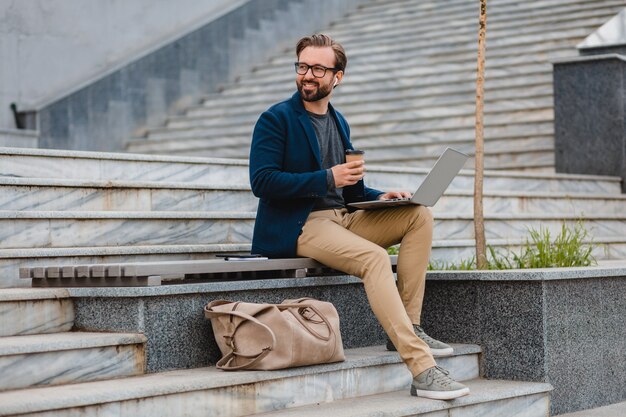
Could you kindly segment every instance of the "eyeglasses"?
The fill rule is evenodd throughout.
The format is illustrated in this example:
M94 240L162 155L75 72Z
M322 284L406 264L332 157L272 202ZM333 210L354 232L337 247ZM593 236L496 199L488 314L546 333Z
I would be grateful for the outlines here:
M314 77L318 78L322 78L326 75L326 71L331 70L333 73L341 70L338 68L333 68L325 67L321 65L313 65L311 66L307 64L299 62L294 62L296 73L300 75L305 75L310 68Z

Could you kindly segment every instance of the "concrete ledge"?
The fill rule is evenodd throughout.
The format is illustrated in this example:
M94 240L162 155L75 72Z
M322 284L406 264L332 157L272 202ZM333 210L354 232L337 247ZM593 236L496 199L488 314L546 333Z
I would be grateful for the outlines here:
M51 289L11 288L0 290L0 302L24 301L54 299L61 299L68 298L69 294L66 289L59 288L57 289Z
M626 363L622 357L626 347L626 330L621 323L626 309L626 267L603 267L497 271L429 271L422 323L432 336L449 342L479 344L483 349L481 369L486 378L550 382L554 387L552 413L570 412L626 400L621 385L626 378ZM212 329L202 313L203 306L211 300L222 299L276 303L288 298L307 296L332 302L337 308L342 324L342 337L346 349L383 344L387 338L371 312L360 278L349 276L328 276L290 279L212 282L197 284L168 285L152 288L67 288L76 308L76 329L127 332L143 332L147 337L147 367L150 372L212 365L220 355L213 339Z
M626 362L623 355L626 350L626 329L622 324L626 310L626 271L623 267L607 268L600 267L517 271L492 271L473 274L464 272L444 273L428 281L421 322L433 337L450 342L478 343L483 349L482 364L483 377L548 382L554 386L551 404L552 415L591 408L626 400L623 382L626 378Z
M163 285L159 287L94 288L68 288L64 290L72 297L80 298L97 297L149 297L186 294L234 292L256 290L281 289L360 284L361 280L357 277L346 275L258 280L208 282L204 283L175 285ZM476 271L428 271L427 276L427 281L545 281L579 279L605 277L626 277L626 267L551 268L526 270Z

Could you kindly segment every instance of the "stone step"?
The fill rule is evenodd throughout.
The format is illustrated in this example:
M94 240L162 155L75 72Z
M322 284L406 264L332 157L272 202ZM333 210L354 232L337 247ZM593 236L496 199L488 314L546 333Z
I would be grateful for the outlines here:
M0 390L14 390L23 388L94 381L143 374L145 366L144 344L147 340L142 334L93 333L63 332L53 334L4 337L0 338Z
M353 115L357 115L363 112L403 110L408 108L413 109L427 108L431 106L464 105L475 103L475 95L468 88L445 96L423 97L419 96L419 92L415 91L414 97L399 98L394 101L390 100L373 102L358 100L354 96L352 100L348 100L344 97L339 96L332 101L340 111L349 119ZM217 106L211 105L207 106L201 105L189 108L183 116L173 116L170 120L213 118L218 118L234 116L243 118L252 117L256 118L273 103L265 101L256 101L251 96L251 102L244 108L233 106ZM485 98L485 104L486 110L495 107L499 104L506 106L510 102L516 103L524 101L531 102L538 99L546 99L552 96L552 86L547 84L523 88L513 88L503 91L490 91Z
M393 102L397 100L443 100L449 98L461 97L475 100L475 82L467 81L449 86L445 83L439 83L435 85L422 85L418 88L409 88L405 85L401 87L393 88L388 85L385 89L370 85L367 89L372 91L372 98L364 102L362 92L347 92L342 88L351 83L347 75L344 83L336 92L333 98L333 103L341 111L345 105L357 104ZM263 94L230 96L224 95L208 95L203 98L203 107L211 110L216 109L223 109L230 111L234 108L259 104L265 109L273 104L289 98L295 90L292 82L280 82L271 86L267 86ZM488 79L485 84L486 92L485 99L505 99L529 88L538 89L543 92L552 93L552 75L547 73L540 76L529 76L526 80L520 79ZM420 81L416 79L414 84Z
M441 62L448 60L459 60L463 53L467 56L476 55L476 42L474 37L466 35L451 45L446 43L446 39L418 44L414 43L374 47L370 51L366 48L349 51L350 64L356 66L362 61L367 61L372 64L386 61L391 62L400 58L411 59L426 57ZM587 26L581 26L557 32L548 32L541 34L533 34L522 36L513 36L506 38L489 39L489 51L486 56L488 60L492 56L514 55L516 51L525 50L528 54L530 45L540 45L544 48L552 49L567 45L574 46L599 27L594 24ZM279 55L270 60L270 64L283 65L286 69L289 65L293 66L293 56L287 55Z
M254 211L257 207L257 199L253 196L249 185L193 184L180 182L91 181L52 179L11 178L0 176L0 210L84 211L227 211L236 208L243 211Z
M0 210L29 211L196 211L228 211L234 207L242 211L255 211L258 203L249 186L224 187L219 185L151 182L126 182L0 178ZM617 214L623 212L626 196L620 194L528 191L495 191L485 190L483 206L487 212L531 213L552 212L579 214L598 212ZM468 213L473 211L473 189L453 189L447 191L432 209L436 213L450 211ZM414 192L419 183L402 185L401 189ZM379 189L390 190L397 187L382 185Z
M427 36L433 39L440 39L451 33L460 36L471 37L475 32L475 22L478 15L472 7L473 15L466 18L445 15L447 19L444 24L437 21L436 16L424 15L421 20L434 20L420 23L408 15L396 22L387 24L382 21L372 24L360 30L352 30L346 33L342 28L338 30L332 29L325 32L339 41L349 50L365 47L371 45L388 45L398 42L413 42L417 39ZM537 17L521 17L515 16L495 18L489 15L489 38L503 38L523 34L527 35L542 32L584 27L594 24L600 26L614 15L620 8L618 1L611 4L588 4L586 9L561 9L545 10L543 16Z
M415 167L432 166L444 148L450 145L473 156L475 146L473 141L447 143L443 138L435 139L436 144L429 146L425 146L421 144L398 146L391 146L386 149L376 148L367 158L373 164L378 164L382 165ZM554 148L551 144L527 146L522 145L511 146L509 150L503 149L490 149L485 152L484 165L488 170L511 170L524 171L531 169L539 168L547 172L554 172ZM185 140L180 143L166 142L167 146L159 146L159 144L150 144L156 152L168 147L170 154L178 154L182 155L193 154L198 156L218 153L223 157L242 158L246 156L247 149L238 147L230 147L226 148L204 147L200 141L189 141ZM473 168L474 164L473 157L466 163L465 168ZM435 148L439 150L432 153L426 153L425 148L429 147ZM355 145L359 148L359 141L354 141ZM381 138L386 141L391 138ZM242 147L246 145L242 142ZM193 147L188 146L193 143ZM214 142L212 145L217 146Z
M393 136L365 138L352 140L355 148L365 150L367 155L367 161L370 162L372 157L377 157L389 152L394 152L400 148L405 153L414 151L416 155L427 155L431 154L440 155L447 146L451 147L473 155L475 146L475 138L458 135L451 135L444 138L433 138L408 134L399 134ZM514 149L522 147L530 148L554 148L554 142L553 129L546 129L545 133L541 131L527 132L530 134L502 137L494 136L484 139L486 151L503 152L510 148Z
M463 26L459 28L450 27L448 19L444 24L418 25L419 29L411 31L407 28L399 27L397 35L384 36L393 31L388 27L376 30L374 38L364 35L362 41L351 42L340 34L328 33L342 42L348 52L350 58L348 68L350 75L360 78L367 72L374 76L372 69L376 66L394 70L402 68L407 69L406 65L402 65L398 62L389 61L387 66L377 58L373 63L361 58L360 55L366 55L365 51L375 47L383 48L397 45L410 44L418 50L429 48L435 44L441 45L439 53L447 48L463 45L466 51L473 50L467 40L473 39L475 31L474 23L475 16L462 21ZM581 13L576 21L572 17L560 15L551 18L554 22L538 27L531 27L531 22L517 21L517 24L504 30L493 30L490 22L489 37L490 42L495 39L494 49L500 40L512 38L522 40L521 35L529 36L549 32L557 33L563 30L577 30L583 27L588 33L601 25L617 12L620 8L614 6L609 10ZM287 68L287 56L283 58L273 58L280 60L272 65L264 65L256 69L254 76L272 74L276 77L285 76L287 72L277 70ZM575 39L570 39L570 49L580 40L580 32L572 32L578 35ZM241 77L241 82L252 83L255 79L248 77ZM493 62L487 59L487 69L492 68ZM514 59L514 53L509 53L506 59ZM363 31L353 30L360 37ZM488 58L492 57L490 48L487 52ZM404 25L415 25L415 22L408 22ZM352 57L357 65L352 65ZM425 42L426 37L431 42ZM508 22L501 22L504 26ZM381 50L381 55L386 52Z
M476 71L475 64L470 57L470 49L456 50L456 56L445 53L451 45L443 43L439 49L428 49L429 53L417 55L415 49L406 52L413 55L410 61L413 65L407 65L407 61L390 61L386 63L377 56L372 56L372 60L356 57L354 61L350 57L351 46L345 45L349 58L346 74L350 75L344 81L355 79L360 80L367 80L367 76L381 79L384 75L413 76L441 73L459 73L465 68L472 73ZM516 65L528 65L532 63L548 63L558 57L571 57L575 46L574 39L563 39L525 46L515 53L507 49L487 50L488 58L485 63L485 71L493 71L503 68L510 68ZM295 75L293 63L296 57L287 53L273 56L270 62L251 68L250 73L243 77L239 77L234 80L238 84L252 84L261 77L268 82L295 81ZM415 34L410 40L400 41L410 43L422 51L426 48L430 48L433 44L433 31L427 31L423 34ZM449 28L438 37L443 41L450 35ZM471 33L467 36L474 36L475 30L472 22ZM221 89L226 89L230 84L221 84ZM424 65L423 60L428 60L428 65ZM431 42L424 41L429 38Z
M472 4L462 0L457 1L447 0L440 2L426 2L423 4L416 4L410 1L391 1L389 2L372 1L361 5L355 10L347 16L346 20L365 18L370 17L373 21L378 15L382 19L388 18L390 20L397 15L402 15L414 13L420 15L431 13L441 16L440 9L448 10L452 13L458 10L467 10ZM581 0L542 0L533 2L532 7L517 3L513 0L500 0L491 5L491 9L494 14L494 19L506 18L506 16L519 14L523 18L523 12L527 12L530 15L536 16L559 7L584 7L590 3L589 1ZM601 2L592 2L596 4Z
M90 247L97 246L123 246L213 244L249 243L251 239L255 212L226 211L222 212L155 212L89 211L11 211L0 211L0 248L5 249Z
M247 243L251 242L255 212L50 212L2 211L0 215L0 224L4 224L0 248L6 250L14 249L102 247L135 246L225 244ZM571 226L582 218L579 214L549 213L528 213L514 214L506 213L485 213L486 238L519 238L527 235L528 228L538 229L542 227L549 229L553 235L559 232L563 222ZM473 239L473 213L435 212L434 240ZM626 213L585 213L584 222L591 234L599 238L626 236Z
M389 44L395 39L400 40L408 35L415 38L428 34L433 38L440 38L444 32L457 34L466 33L471 36L479 13L470 1L459 7L445 5L443 9L427 12L415 10L408 10L402 13L382 14L371 19L364 14L359 13L341 21L340 25L331 24L326 33L341 41L344 46L351 48L358 47L364 44ZM618 0L557 5L549 8L535 7L534 3L530 8L518 3L506 8L500 2L491 4L488 10L490 36L496 38L508 37L541 31L560 30L574 25L585 26L588 20L603 18L605 22L624 6Z
M466 111L462 114L452 117L443 115L432 116L428 119L422 118L411 118L409 112L396 116L392 114L385 115L392 121L370 120L372 121L358 120L355 124L350 123L351 136L354 140L364 137L386 135L392 136L397 134L406 133L435 132L473 129L475 121L475 111L471 113ZM137 141L128 148L138 152L143 152L145 147L149 144L165 140L175 141L185 139L218 139L230 137L238 137L251 139L255 121L250 120L250 124L232 122L227 125L217 126L195 126L176 128L165 128L153 129L148 136L149 140ZM511 131L531 123L529 130L535 125L542 123L552 125L554 118L554 109L550 108L536 108L523 111L488 114L484 115L485 137L489 137L493 133L488 131L489 128Z
M484 151L484 166L490 169L515 170L522 170L533 167L539 167L550 168L554 171L554 146L534 146L530 147L516 146L511 146L509 150ZM374 164L414 166L433 166L441 152L430 154L424 154L421 147L411 147L389 148L388 150L375 153L370 159ZM474 165L474 143L467 143L460 146L455 145L456 148L463 152L467 152L471 157L465 164L465 169L473 169ZM425 155L423 156L413 156L415 155Z
M464 382L470 388L470 395L451 401L443 401L412 397L406 389L387 393L359 397L358 399L338 400L331 399L311 405L267 413L254 414L254 416L299 417L309 417L325 415L332 415L338 417L345 417L412 416L434 417L439 416L471 417L478 416L508 416L543 417L550 414L550 394L552 386L546 383L477 379Z
M440 86L461 87L468 84L475 85L475 70L449 72L447 71L429 74L397 75L386 73L370 74L370 76L352 77L348 74L335 92L334 97L359 94L368 93L368 101L375 101L378 97L378 93L415 88L425 90L421 94L426 94L431 86ZM528 63L524 65L493 68L487 68L485 74L485 86L486 92L526 80L527 85L548 80L552 77L552 66L546 62ZM232 84L220 94L225 100L231 97L262 94L270 94L274 96L278 93L288 94L294 87L294 82L289 80L264 83L256 77L257 84L249 85ZM449 87L447 91L456 92L456 90ZM289 71L288 75L296 76ZM228 105L225 101L221 106ZM286 71L278 69L283 73Z
M11 147L34 148L38 147L38 137L39 135L37 131L12 129L8 129L2 128L0 131L0 147Z
M0 289L0 337L36 334L67 332L72 328L74 321L74 313L73 304L66 290L60 289L16 289Z
M248 161L227 159L182 157L95 152L36 149L0 148L0 177L37 178L73 180L116 181L148 181L183 182L193 184L205 183L231 185L249 184L248 175Z
M424 154L420 142L439 148L460 145L468 150L472 149L471 144L475 135L475 129L467 117L464 126L448 120L432 121L421 124L412 122L388 124L386 130L376 126L355 129L352 138L354 146L359 147L364 143L366 149L372 149L371 143L376 143L378 148L386 146L390 148L410 144L408 148L416 146L416 154ZM188 155L202 156L219 155L224 158L233 158L242 159L248 156L251 136L244 133L233 136L207 137L194 137L196 133L212 134L205 129L195 129L184 132L191 137L151 140L144 140L133 147L136 151ZM547 136L553 137L554 126L552 121L529 121L493 124L485 121L484 138L487 148L491 142L508 142L514 144L517 139L523 139L519 146L513 145L513 149L523 147L525 141L540 141ZM395 153L392 148L379 153L377 148L369 156L369 160L375 164L378 157L388 152ZM553 150L553 146L545 142L536 148ZM528 116L529 119L542 117L540 113ZM402 150L410 152L411 148ZM498 168L487 166L487 169ZM399 127L392 128L394 124Z
M399 62L393 61L385 62L373 56L373 61L362 59L349 60L346 76L343 82L347 82L351 80L367 80L367 76L380 78L384 75L411 77L441 73L458 73L464 70L472 73L476 71L475 64L475 50L473 60L469 50L465 51L459 51L454 55L445 54L447 47L443 47L438 51L431 51L430 55L424 54L411 57L412 65L407 65L405 60ZM506 49L496 50L488 50L489 58L485 63L485 70L490 71L533 63L548 63L560 57L564 58L572 56L574 47L573 40L566 39L559 41L552 41L546 44L540 43L526 46L515 53ZM279 84L281 81L294 83L295 73L293 69L293 58L291 64L286 60L279 60L279 54L271 62L252 68L250 73L245 77L240 77L235 80L235 84L248 84L260 79ZM222 84L221 90L227 90L232 84Z
M19 390L0 393L0 415L43 413L47 416L66 416L70 415L93 416L114 412L118 415L142 415L159 416L184 415L189 417L213 415L234 417L263 412L268 412L326 401L329 397L337 400L408 389L411 379L411 375L396 353L388 352L381 346L346 350L346 361L334 364L311 366L275 371L224 372L213 368L205 368L171 371L105 381L76 384L70 387L61 386ZM456 356L437 359L439 364L451 371L451 375L460 380L470 380L478 377L478 347L473 345L453 345L457 351Z
M446 147L463 147L469 151L473 149L470 144L474 142L475 130L469 127L452 130L453 129L426 132L420 131L407 131L395 134L387 133L351 138L355 147L370 150L368 161L387 152L387 148L405 147L408 153L413 148L417 154L422 155L428 153L428 149L433 149L436 154ZM202 139L192 138L188 139L146 140L140 145L144 151L150 151L157 152L165 150L171 155L175 153L201 155L212 155L219 154L226 158L247 158L249 154L250 136L242 136ZM511 143L514 148L526 146L537 148L553 148L553 122L536 123L519 123L513 126L509 125L492 125L486 127L485 145L487 150L496 152L505 148L505 143ZM392 148L388 152L395 152Z
M226 159L102 153L96 152L63 151L35 149L0 148L0 177L37 178L62 179L66 180L180 182L191 184L249 185L248 175L248 161ZM604 193L621 193L620 179L616 177L583 175L502 173L491 171L485 171L485 190L529 190ZM367 184L375 188L384 186L391 187L412 188L421 182L428 170L424 168L392 167L368 165ZM473 189L473 172L462 170L452 183L451 189Z
M332 25L328 33L350 46L363 42L383 42L400 34L411 33L423 33L431 28L445 28L457 31L472 25L479 14L471 2L466 2L458 5L445 4L445 14L441 9L433 10L425 10L417 8L396 8L390 5L383 13L369 14L364 8L342 20L341 25ZM532 6L526 7L517 3L506 3L500 2L492 3L489 8L489 30L495 33L504 32L504 35L517 33L514 29L531 30L538 26L552 28L551 24L560 24L575 20L616 14L615 10L624 6L618 0L598 2L556 3L549 7ZM382 32L383 27L389 31Z
M475 112L475 103L459 103L455 104L449 103L438 105L432 102L421 107L407 107L401 108L395 103L388 103L389 109L384 104L377 109L363 110L348 115L342 107L340 111L349 119L351 127L366 123L381 122L391 120L400 120L408 118L422 120L427 119L448 118L458 116L465 116ZM246 123L253 126L261 112L255 114L247 113L218 118L178 116L170 118L166 124L166 128L188 128L204 126L216 127L221 126L229 126ZM551 94L539 97L527 98L520 100L498 100L486 104L484 110L486 117L503 113L513 112L532 111L536 109L553 107L553 98Z
M390 0L385 2L377 1L373 1L359 5L358 9L349 14L350 16L355 15L367 14L378 15L394 14L406 11L416 10L431 11L443 7L447 10L449 8L457 8L468 4L466 0L445 0L440 2L434 1L429 1L417 4L411 0ZM582 0L539 0L532 3L535 9L541 9L554 7L554 5L588 3L588 1ZM498 0L497 5L504 6L510 4L515 5L519 5L513 0Z

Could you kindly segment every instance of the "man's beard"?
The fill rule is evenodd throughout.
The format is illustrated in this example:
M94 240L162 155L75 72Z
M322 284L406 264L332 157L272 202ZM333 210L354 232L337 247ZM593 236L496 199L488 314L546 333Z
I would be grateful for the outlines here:
M319 84L321 83L317 83L317 90L310 92L305 92L303 88L302 82L297 82L297 87L303 100L309 102L314 102L322 99L328 96L332 90L331 84L323 86Z

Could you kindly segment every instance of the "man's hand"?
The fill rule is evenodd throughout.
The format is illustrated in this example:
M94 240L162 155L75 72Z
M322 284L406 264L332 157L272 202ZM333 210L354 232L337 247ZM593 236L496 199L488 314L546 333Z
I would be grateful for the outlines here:
M379 200L386 200L398 198L411 198L412 196L413 195L409 192L399 191L391 191L383 194L378 197Z
M359 180L363 178L365 169L363 160L359 160L337 165L336 165L331 168L335 183L336 188L340 188L356 184Z

